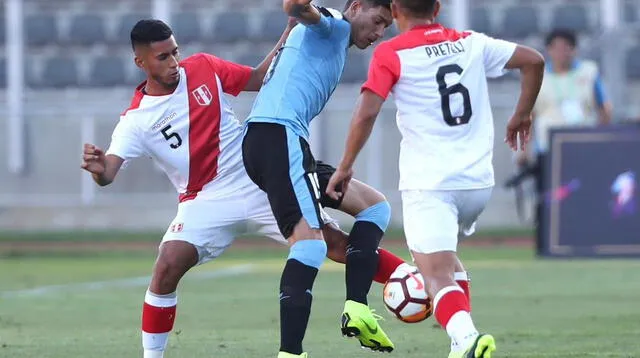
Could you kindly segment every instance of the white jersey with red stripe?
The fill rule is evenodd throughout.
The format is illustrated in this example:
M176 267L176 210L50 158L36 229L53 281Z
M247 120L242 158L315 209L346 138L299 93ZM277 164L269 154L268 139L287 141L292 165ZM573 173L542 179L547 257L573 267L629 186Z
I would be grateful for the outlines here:
M392 92L397 108L397 124L402 135L399 165L400 175L399 190L461 190L486 188L494 185L494 176L492 162L494 139L493 119L486 78L500 76L505 72L504 67L515 51L516 44L492 38L480 33L455 31L436 24L416 27L381 44L375 49L366 82L361 90L369 90L385 99Z
M195 54L180 62L180 78L178 86L172 94L161 96L151 96L143 93L144 83L136 89L130 108L123 113L113 133L111 145L107 152L127 160L144 156L153 158L167 175L180 195L180 202L197 197L210 198L223 197L241 188L252 184L244 169L241 152L242 128L223 93L236 95L242 91L250 77L252 68L225 61L209 54Z

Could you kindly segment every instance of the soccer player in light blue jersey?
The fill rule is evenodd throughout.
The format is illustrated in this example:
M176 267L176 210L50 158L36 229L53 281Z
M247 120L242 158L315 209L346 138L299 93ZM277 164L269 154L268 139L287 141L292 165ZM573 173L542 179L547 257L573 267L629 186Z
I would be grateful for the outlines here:
M283 0L283 8L288 15L297 18L299 23L291 32L286 42L272 62L248 119L243 146L243 157L246 170L253 181L266 192L280 230L290 245L290 253L282 274L280 286L281 338L279 358L308 357L303 351L302 344L310 313L312 297L312 286L327 249L320 230L323 224L319 204L320 194L315 160L308 145L309 124L322 110L340 81L349 49L353 46L365 49L383 36L385 28L392 24L390 6L391 0L348 0L343 12L313 5L310 0ZM367 304L366 298L378 265L377 247L389 222L391 206L384 200L359 213L349 237L346 260L346 275L347 297L341 323L342 334L358 338L362 346L379 351L393 351L393 344L382 330Z

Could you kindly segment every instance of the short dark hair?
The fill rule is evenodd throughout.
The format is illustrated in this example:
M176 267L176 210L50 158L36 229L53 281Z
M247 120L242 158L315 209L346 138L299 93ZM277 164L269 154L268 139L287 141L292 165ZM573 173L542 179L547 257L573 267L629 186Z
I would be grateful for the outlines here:
M392 8L391 7L391 0L361 0L359 1L367 3L370 5L374 7L382 6L388 9ZM348 0L345 5L344 10L347 10L352 4L352 3L357 0Z
M396 0L400 7L408 11L411 15L422 16L426 16L431 15L434 10L435 6L437 0Z
M137 22L132 29L130 34L131 44L134 49L140 45L148 45L152 43L166 40L170 38L173 34L172 30L167 24L160 20L154 19L145 19Z
M558 28L551 31L546 37L545 42L546 46L548 46L557 38L563 39L568 42L571 46L575 48L578 44L577 37L575 32L569 29Z

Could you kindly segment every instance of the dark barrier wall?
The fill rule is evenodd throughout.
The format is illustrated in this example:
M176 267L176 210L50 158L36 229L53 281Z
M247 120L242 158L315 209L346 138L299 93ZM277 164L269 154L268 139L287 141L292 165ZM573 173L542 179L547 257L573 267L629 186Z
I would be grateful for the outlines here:
M545 168L546 191L542 224L540 228L542 241L538 246L540 254L546 256L601 256L605 257L622 256L640 256L640 215L638 186L640 177L640 126L632 125L606 128L586 129L565 129L552 131L550 141L550 155Z

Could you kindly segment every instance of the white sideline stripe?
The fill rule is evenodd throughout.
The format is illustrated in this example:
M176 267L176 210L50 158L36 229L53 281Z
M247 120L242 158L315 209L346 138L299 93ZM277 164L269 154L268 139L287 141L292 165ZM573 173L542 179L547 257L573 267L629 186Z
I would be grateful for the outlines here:
M0 292L0 298L10 298L30 296L40 296L72 291L84 291L99 290L109 288L121 288L147 286L151 280L151 276L142 276L130 278L69 284L51 285L38 287L30 289ZM202 280L225 277L240 275L248 273L254 269L254 265L248 264L238 265L211 271L198 272L187 274L184 279L189 280L193 279Z

